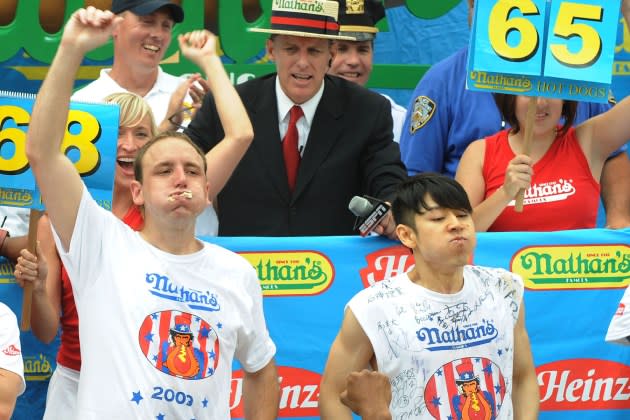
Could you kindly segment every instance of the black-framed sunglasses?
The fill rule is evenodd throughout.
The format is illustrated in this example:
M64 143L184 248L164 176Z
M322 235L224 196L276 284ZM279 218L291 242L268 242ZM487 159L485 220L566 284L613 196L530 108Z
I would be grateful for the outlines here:
M178 130L182 130L186 127L182 123L187 120L191 120L194 115L196 109L193 105L189 105L181 108L170 116L168 117L168 121Z

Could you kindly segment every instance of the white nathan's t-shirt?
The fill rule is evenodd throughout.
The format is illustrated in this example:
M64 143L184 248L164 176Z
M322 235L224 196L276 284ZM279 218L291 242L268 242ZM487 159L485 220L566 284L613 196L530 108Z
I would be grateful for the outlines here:
M237 358L247 372L256 372L265 366L275 354L275 347L267 331L262 306L262 294L255 271L245 259L221 247L204 242L202 250L189 255L172 255L155 248L110 213L99 207L84 188L69 252L64 252L55 232L55 239L63 262L71 279L80 321L79 326L82 360L77 407L77 419L229 419L229 400L233 357Z
M608 342L614 342L614 343L630 345L630 286L627 287L614 315L609 325L605 340Z
M373 346L379 371L390 377L393 398L390 407L393 419L440 419L483 418L488 414L494 419L513 419L511 398L514 348L514 330L523 294L523 282L519 276L505 270L467 265L464 270L464 287L456 294L440 294L415 284L404 274L379 282L355 295L348 304Z
M23 394L25 387L24 372L24 368L20 342L19 330L16 316L5 303L0 302L0 368L17 374L21 379L22 383L22 387L19 394Z

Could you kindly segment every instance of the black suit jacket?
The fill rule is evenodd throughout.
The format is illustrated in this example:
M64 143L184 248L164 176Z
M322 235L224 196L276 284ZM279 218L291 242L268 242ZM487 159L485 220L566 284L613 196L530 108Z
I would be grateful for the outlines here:
M352 196L366 194L385 199L390 199L396 187L406 177L406 170L400 159L399 145L393 141L390 103L380 95L341 78L326 76L324 92L316 111L298 172L295 190L291 195L288 186L281 145L275 87L275 73L254 79L237 86L237 90L247 110L253 126L255 135L253 142L218 198L219 232L220 236L269 236L352 235L355 217L347 208ZM185 133L206 152L224 137L214 102L209 94Z

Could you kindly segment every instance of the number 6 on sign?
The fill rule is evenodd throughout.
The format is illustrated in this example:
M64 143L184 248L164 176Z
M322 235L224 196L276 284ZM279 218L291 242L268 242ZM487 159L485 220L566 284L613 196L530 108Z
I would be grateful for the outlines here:
M469 55L469 88L475 90L487 90L499 92L558 97L569 99L581 99L605 101L607 89L611 82L620 0L477 0Z

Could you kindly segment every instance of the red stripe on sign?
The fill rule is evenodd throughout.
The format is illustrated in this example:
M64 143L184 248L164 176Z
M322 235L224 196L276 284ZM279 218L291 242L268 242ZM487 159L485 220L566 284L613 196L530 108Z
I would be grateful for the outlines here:
M338 24L334 22L319 21L308 19L294 18L280 17L276 16L271 18L271 24L279 24L297 26L302 26L316 28L321 29L325 29L338 30L339 26Z

